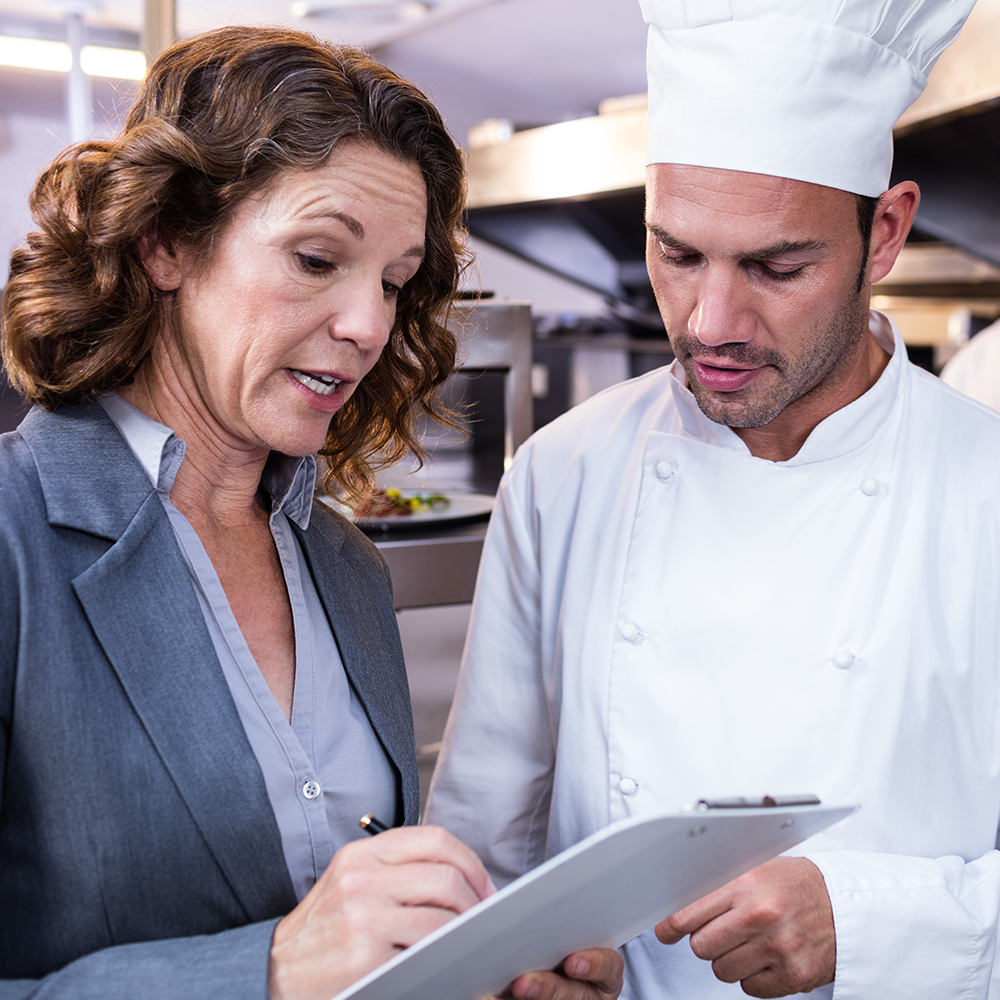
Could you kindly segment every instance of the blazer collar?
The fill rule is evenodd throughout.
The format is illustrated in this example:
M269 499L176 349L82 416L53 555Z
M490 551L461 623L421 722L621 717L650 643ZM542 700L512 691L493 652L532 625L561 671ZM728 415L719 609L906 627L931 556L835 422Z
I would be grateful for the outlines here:
M153 491L150 481L110 419L98 403L90 402L78 406L62 407L53 413L34 406L17 429L32 452L51 525L79 530L114 541L121 537L141 506Z

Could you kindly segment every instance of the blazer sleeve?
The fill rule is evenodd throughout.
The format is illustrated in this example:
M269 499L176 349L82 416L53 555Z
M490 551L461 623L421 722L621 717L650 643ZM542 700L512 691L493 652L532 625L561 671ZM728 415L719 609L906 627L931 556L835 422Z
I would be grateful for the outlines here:
M113 947L89 954L38 980L9 980L0 982L0 1000L136 1000L260 1000L268 1000L267 980L270 943L277 919L205 936L138 943Z

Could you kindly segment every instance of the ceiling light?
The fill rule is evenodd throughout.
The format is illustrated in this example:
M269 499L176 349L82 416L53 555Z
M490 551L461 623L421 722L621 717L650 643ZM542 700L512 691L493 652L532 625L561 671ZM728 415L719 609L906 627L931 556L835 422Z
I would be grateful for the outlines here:
M434 5L434 0L297 0L291 4L291 14L297 18L316 17L344 22L352 22L375 23L416 21L428 15Z
M0 65L22 68L68 73L72 60L69 46L63 42L7 36L0 36ZM84 45L81 55L82 70L88 75L116 79L141 80L145 73L146 65L143 53L132 50Z
M84 46L81 53L81 62L84 74L112 79L133 80L142 80L146 71L146 58L141 51L95 46Z

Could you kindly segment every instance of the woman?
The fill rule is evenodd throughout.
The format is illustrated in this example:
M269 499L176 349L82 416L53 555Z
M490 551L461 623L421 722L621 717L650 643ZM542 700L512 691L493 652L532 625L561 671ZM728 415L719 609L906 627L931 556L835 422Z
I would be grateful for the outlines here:
M435 828L401 829L358 841L357 818L369 810L396 824L415 822L418 793L408 695L386 570L375 549L346 521L312 504L315 452L327 456L327 486L356 495L370 480L374 460L414 446L411 420L454 366L455 340L437 319L455 290L462 252L458 236L464 189L460 156L427 98L361 53L279 29L228 28L180 43L156 60L119 138L70 148L38 181L31 205L40 228L14 256L4 299L3 351L10 377L36 406L16 433L0 437L0 723L3 727L0 820L0 996L326 998L493 890L479 860L454 838ZM591 950L566 961L577 978L532 973L514 983L516 996L617 996L621 964L613 953Z

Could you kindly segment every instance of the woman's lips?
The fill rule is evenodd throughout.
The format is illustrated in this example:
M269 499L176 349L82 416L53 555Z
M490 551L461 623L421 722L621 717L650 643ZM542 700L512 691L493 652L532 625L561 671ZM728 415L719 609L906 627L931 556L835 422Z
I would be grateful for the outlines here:
M767 365L751 368L718 367L698 361L693 361L694 372L698 381L703 388L714 391L731 392L744 388L767 369Z
M335 412L344 403L344 378L324 373L307 372L295 369L286 369L291 384L304 399L312 409L327 413Z

